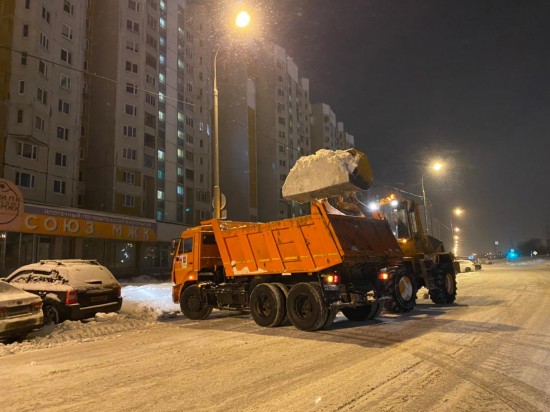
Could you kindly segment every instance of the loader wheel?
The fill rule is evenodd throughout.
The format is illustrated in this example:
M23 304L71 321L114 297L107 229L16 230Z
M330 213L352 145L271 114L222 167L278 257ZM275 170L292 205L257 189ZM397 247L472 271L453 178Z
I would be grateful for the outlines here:
M416 299L417 289L413 278L407 273L399 273L391 279L388 285L388 293L392 298L392 300L385 303L385 309L392 313L406 312L411 311L414 307L416 303Z
M437 304L450 304L455 302L457 292L456 277L452 272L447 272L439 275L437 282L438 287L434 289L429 290L430 297L432 301Z
M183 314L188 318L194 320L202 320L207 318L211 313L213 308L207 302L203 301L201 296L200 291L197 285L191 285L185 289L181 295L180 300L180 307Z
M254 320L259 326L266 327L272 327L280 325L285 315L284 296L280 288L272 284L264 283L254 287L250 296L250 308L251 314Z
M352 321L362 321L372 319L380 315L383 308L381 303L377 302L370 304L353 308L350 307L342 309L342 313L346 316L346 318Z
M287 311L289 318L294 326L299 329L305 331L315 331L321 329L328 319L328 309L324 301L323 293L320 285L312 283L300 283L293 286L290 291L287 300Z

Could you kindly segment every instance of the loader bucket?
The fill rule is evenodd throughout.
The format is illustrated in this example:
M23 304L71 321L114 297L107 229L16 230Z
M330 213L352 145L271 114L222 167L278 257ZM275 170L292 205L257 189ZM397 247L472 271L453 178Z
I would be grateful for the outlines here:
M365 154L355 149L330 151L322 148L313 155L301 157L290 171L282 188L282 194L285 199L301 203L342 195L346 193L360 191L369 189L372 183L372 172L370 164Z

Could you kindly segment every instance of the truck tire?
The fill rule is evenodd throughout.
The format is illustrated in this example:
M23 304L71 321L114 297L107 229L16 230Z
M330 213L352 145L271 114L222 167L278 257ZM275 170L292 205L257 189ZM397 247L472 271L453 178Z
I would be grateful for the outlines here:
M374 303L365 305L352 308L352 307L343 308L342 312L347 319L353 321L362 321L372 319L380 315L383 308L382 303L376 302Z
M412 310L416 303L416 298L417 290L415 282L411 275L405 272L401 272L394 276L389 280L387 290L389 295L392 299L391 301L387 301L384 306L387 311L395 313L408 312Z
M252 291L250 298L250 312L257 325L264 327L274 327L280 325L285 316L284 295L280 288L272 284L267 283L263 283L256 286Z
M202 299L200 291L197 285L191 285L185 289L181 295L180 300L180 307L183 314L188 318L192 320L201 320L205 319L209 316L213 309L211 305L204 301Z
M451 304L455 302L457 292L456 275L449 271L447 271L438 275L436 281L437 287L433 289L429 289L429 294L432 301L437 304Z
M323 329L331 325L334 321L339 311L339 309L335 307L331 307L327 312L327 318L326 320L321 328L322 329Z
M328 318L328 309L325 303L321 287L317 284L313 283L298 283L291 288L288 296L286 305L288 316L292 324L298 329L305 331L315 331L322 328Z
M280 289L283 294L283 299L284 297L283 304L284 312L285 314L282 321L281 320L281 324L287 323L288 320L289 322L288 314L286 308L286 302L288 297L289 291L289 287L286 285L282 283L271 283Z

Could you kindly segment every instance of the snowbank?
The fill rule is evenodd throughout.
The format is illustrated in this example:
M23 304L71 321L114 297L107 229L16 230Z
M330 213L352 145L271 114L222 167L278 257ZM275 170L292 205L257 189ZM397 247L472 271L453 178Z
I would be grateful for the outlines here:
M282 194L285 199L303 203L311 200L337 196L345 192L354 192L368 189L372 182L372 174L369 162L364 154L353 149L345 151L341 150L336 151L321 149L313 155L301 157L290 171L282 188Z
M122 288L123 304L119 313L98 313L94 318L83 321L66 321L60 324L44 327L39 330L28 335L27 339L21 342L9 344L0 344L0 357L10 354L31 350L94 340L107 339L121 332L153 326L163 319L182 316L178 305L172 302L171 293L171 283L154 283L143 285L127 285Z

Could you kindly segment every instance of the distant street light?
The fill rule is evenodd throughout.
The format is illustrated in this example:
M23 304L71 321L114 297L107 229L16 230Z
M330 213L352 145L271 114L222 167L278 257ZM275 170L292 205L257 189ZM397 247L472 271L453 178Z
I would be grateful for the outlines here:
M422 193L423 197L424 210L425 214L426 231L429 235L430 233L430 225L428 220L428 216L427 201L425 190L424 181L425 176L431 173L436 172L436 173L442 170L443 168L443 164L439 162L434 162L431 166L428 171L423 174L421 180Z
M218 98L217 75L217 57L221 47L221 44L218 46L214 55L213 64L213 94L214 100L213 104L214 130L214 142L213 146L214 154L213 164L214 168L213 173L213 194L214 218L219 219L221 218L221 201L220 178L219 144L219 117ZM235 25L240 28L245 28L250 24L251 18L249 14L245 11L242 11L237 14L235 21Z
M452 217L453 215L458 216L456 217L461 216L464 212L463 208L457 207L452 210L451 221L450 219L451 231L451 236L453 240L454 238L454 254L457 255L458 253L458 244L459 236L454 233L459 233L460 229L461 228L455 227L453 227L453 221Z

